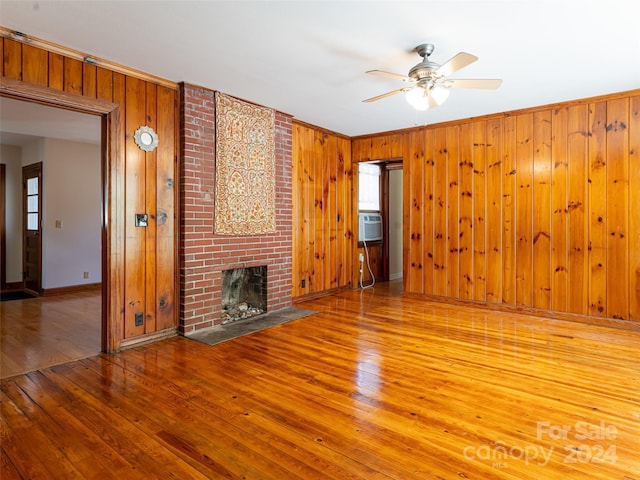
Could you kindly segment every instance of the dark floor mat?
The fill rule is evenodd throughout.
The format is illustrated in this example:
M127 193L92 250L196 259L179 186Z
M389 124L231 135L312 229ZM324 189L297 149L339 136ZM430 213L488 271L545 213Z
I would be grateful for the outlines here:
M0 301L20 300L25 299L35 298L34 296L25 292L21 291L11 291L9 292L0 292Z

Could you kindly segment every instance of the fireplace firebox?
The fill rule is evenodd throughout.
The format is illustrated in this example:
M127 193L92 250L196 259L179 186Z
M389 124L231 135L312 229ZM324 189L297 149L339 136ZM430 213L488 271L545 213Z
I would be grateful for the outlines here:
M222 303L221 324L227 324L239 320L246 319L266 312L267 308L267 266L256 266L231 269L222 271Z

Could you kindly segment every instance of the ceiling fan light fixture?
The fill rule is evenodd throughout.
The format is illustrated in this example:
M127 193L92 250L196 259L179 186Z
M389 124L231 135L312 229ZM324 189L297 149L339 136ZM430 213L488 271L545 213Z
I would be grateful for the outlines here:
M427 90L421 86L416 86L407 92L406 97L407 102L411 105L417 110L422 111L429 109L429 95Z
M451 79L445 78L479 59L475 56L464 52L460 52L441 65L428 59L434 48L433 44L421 44L414 50L422 57L422 61L413 67L406 76L380 70L370 70L366 72L414 84L414 87L400 88L362 101L373 102L405 91L408 103L417 110L426 110L443 104L447 99L450 93L449 88L497 89L501 84L503 80L495 79Z

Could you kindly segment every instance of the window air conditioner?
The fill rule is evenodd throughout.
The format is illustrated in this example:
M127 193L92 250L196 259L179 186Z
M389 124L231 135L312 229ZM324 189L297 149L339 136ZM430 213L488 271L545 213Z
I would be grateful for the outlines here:
M380 214L360 213L359 216L359 241L374 241L383 239L382 219Z

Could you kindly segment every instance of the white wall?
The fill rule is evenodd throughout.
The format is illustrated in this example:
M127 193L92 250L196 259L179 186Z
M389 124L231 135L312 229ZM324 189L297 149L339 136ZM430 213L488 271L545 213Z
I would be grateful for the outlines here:
M6 283L22 282L22 167L39 162L43 162L43 177L42 288L47 289L101 282L101 145L81 143L54 139L37 138L21 147L1 145L0 162L6 164L6 216L7 254ZM62 221L61 228L56 228L56 220ZM84 271L89 273L88 278L84 279Z
M7 283L22 283L22 186L22 150L20 146L0 145L0 163L6 164L6 196L5 200L6 210L5 224L6 240L6 265L2 266L5 270Z
M47 289L76 285L97 283L101 282L101 149L100 145L73 142L48 138L45 142L45 159L43 163L43 267L42 288ZM56 228L56 221L61 221L61 228ZM89 273L88 278L84 279L84 271Z
M403 170L390 170L389 172L389 279L392 280L402 278L403 271L402 252L402 220L403 174Z

